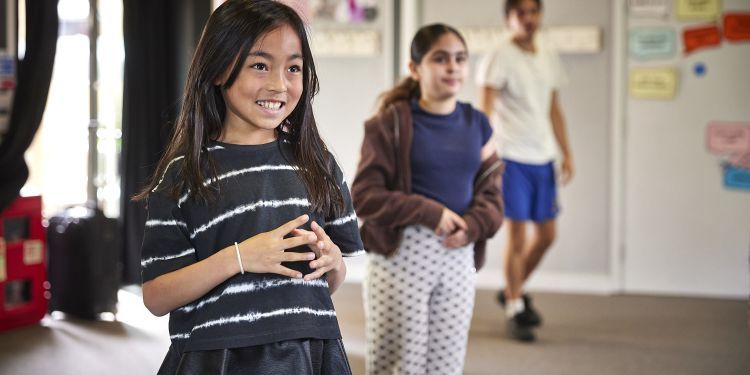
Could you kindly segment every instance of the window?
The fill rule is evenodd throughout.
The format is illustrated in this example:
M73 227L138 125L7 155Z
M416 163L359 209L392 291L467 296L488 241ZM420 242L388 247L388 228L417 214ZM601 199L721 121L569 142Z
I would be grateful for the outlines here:
M60 0L58 6L60 29L51 84L42 124L26 154L30 177L22 191L22 195L43 195L45 218L53 215L68 206L85 203L87 198L90 112L89 75L89 33L90 5L88 0ZM98 78L94 86L98 89L96 99L98 123L96 148L97 168L94 179L99 204L107 216L114 217L119 215L120 182L118 167L120 148L123 68L124 54L122 30L122 1L98 1L99 33L97 40L97 54ZM19 40L19 50L23 43Z

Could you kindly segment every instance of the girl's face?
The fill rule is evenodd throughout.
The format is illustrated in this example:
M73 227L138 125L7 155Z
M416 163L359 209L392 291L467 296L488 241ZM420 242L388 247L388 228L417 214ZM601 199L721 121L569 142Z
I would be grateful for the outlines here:
M259 37L250 51L233 84L222 93L226 106L226 115L221 139L237 143L260 144L272 141L276 136L274 129L286 119L298 104L303 88L303 57L300 39L294 30L288 25L283 25Z
M507 22L512 33L516 36L526 38L531 38L539 28L541 21L541 11L537 2L533 0L521 0L517 7L509 12Z
M441 101L455 98L461 88L468 71L467 62L468 54L465 46L459 37L451 32L446 32L435 42L419 64L410 62L411 77L419 82L423 101Z

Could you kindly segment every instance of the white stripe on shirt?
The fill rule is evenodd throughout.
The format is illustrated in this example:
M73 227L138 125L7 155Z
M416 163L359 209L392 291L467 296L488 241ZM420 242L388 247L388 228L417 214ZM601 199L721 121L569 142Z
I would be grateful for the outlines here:
M163 181L170 166L176 161L184 158L186 156L182 155L174 158L168 163L160 179L156 185L152 190L151 192L155 192L159 186ZM211 151L219 149L224 149L224 147L217 145L206 149L209 151Z
M248 204L239 206L212 219L207 223L202 225L193 231L190 236L191 240L195 238L197 234L201 233L223 221L248 211L253 211L259 207L266 207L277 208L283 206L303 206L305 207L310 206L309 200L302 198L290 198L285 200L275 200L267 201L263 200Z
M193 327L192 331L200 329L209 328L215 326L221 326L229 324L246 322L251 323L260 320L277 316L307 314L311 315L335 317L336 315L335 310L317 310L305 307L294 307L290 308L280 309L263 313L252 313L241 315L237 315L211 320ZM170 339L188 339L192 332L188 333L178 333L170 336Z
M231 177L241 175L246 173L250 173L267 171L290 170L295 171L297 167L289 165L262 165L253 167L230 171L214 178L206 179L203 183L204 186L208 186L208 184ZM177 204L179 208L189 197L190 191L179 198L179 199Z
M187 313L193 311L191 310L199 309L208 304L216 302L222 297L228 295L238 294L270 289L283 286L292 285L300 285L314 287L323 287L328 288L327 280L317 279L309 281L302 279L270 279L258 282L244 283L229 286L219 295L208 298L196 304L187 305L177 310Z
M162 256L148 258L141 261L141 266L144 267L153 262L158 261L169 260L174 259L185 256L195 253L195 249L191 248L178 253L178 254Z
M166 220L152 219L147 221L146 220L145 226L147 227L162 226L181 226L187 228L187 224L185 222L176 220Z
M351 214L345 217L340 218L325 224L325 227L330 226L337 226L342 225L349 222L354 221L358 218L357 217L355 213L351 213Z

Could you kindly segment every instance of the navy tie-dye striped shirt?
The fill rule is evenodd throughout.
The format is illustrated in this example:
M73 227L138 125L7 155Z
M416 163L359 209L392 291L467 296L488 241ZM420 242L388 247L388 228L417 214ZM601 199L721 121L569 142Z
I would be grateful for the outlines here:
M169 187L177 176L182 157L174 159L148 200L148 216L145 228L142 252L142 276L144 282L207 258L219 250L263 232L270 231L303 214L310 214L311 219L320 224L346 257L364 253L348 188L339 167L333 162L333 174L344 196L345 212L341 217L328 217L312 212L306 189L289 158L292 154L291 146L281 141L260 145L237 145L214 142L208 149L217 164L221 192L211 204L197 204L186 194L176 200L169 196ZM180 351L207 350L249 346L301 338L340 339L340 333L325 277L310 282L275 274L244 273L233 276L199 299L171 312L169 324L170 337L174 346ZM312 272L308 261L283 263L305 274ZM288 251L310 251L305 247ZM309 222L303 228L309 230Z

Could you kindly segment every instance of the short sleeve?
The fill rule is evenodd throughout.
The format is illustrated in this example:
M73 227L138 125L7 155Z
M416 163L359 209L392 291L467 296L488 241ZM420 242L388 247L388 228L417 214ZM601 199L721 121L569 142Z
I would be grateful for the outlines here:
M550 67L552 75L552 89L558 89L568 83L568 77L563 65L556 50L552 49L549 52Z
M190 240L186 222L175 200L167 196L164 188L150 194L147 203L147 219L145 224L141 260L142 281L145 282L167 273L180 269L197 261L195 249Z
M336 217L326 217L325 222L324 229L331 239L340 249L344 257L348 257L361 255L365 253L360 234L357 216L354 210L351 195L349 189L342 172L338 165L334 160L332 173L342 194L344 203L344 211L343 215ZM332 161L334 156L331 156Z
M482 145L485 145L491 138L493 133L493 129L486 115L480 111L476 111L478 115L479 122L482 139Z
M505 86L508 78L507 75L507 69L504 63L503 59L501 59L499 51L495 51L484 55L480 60L477 65L475 81L478 86L487 86L499 89Z

